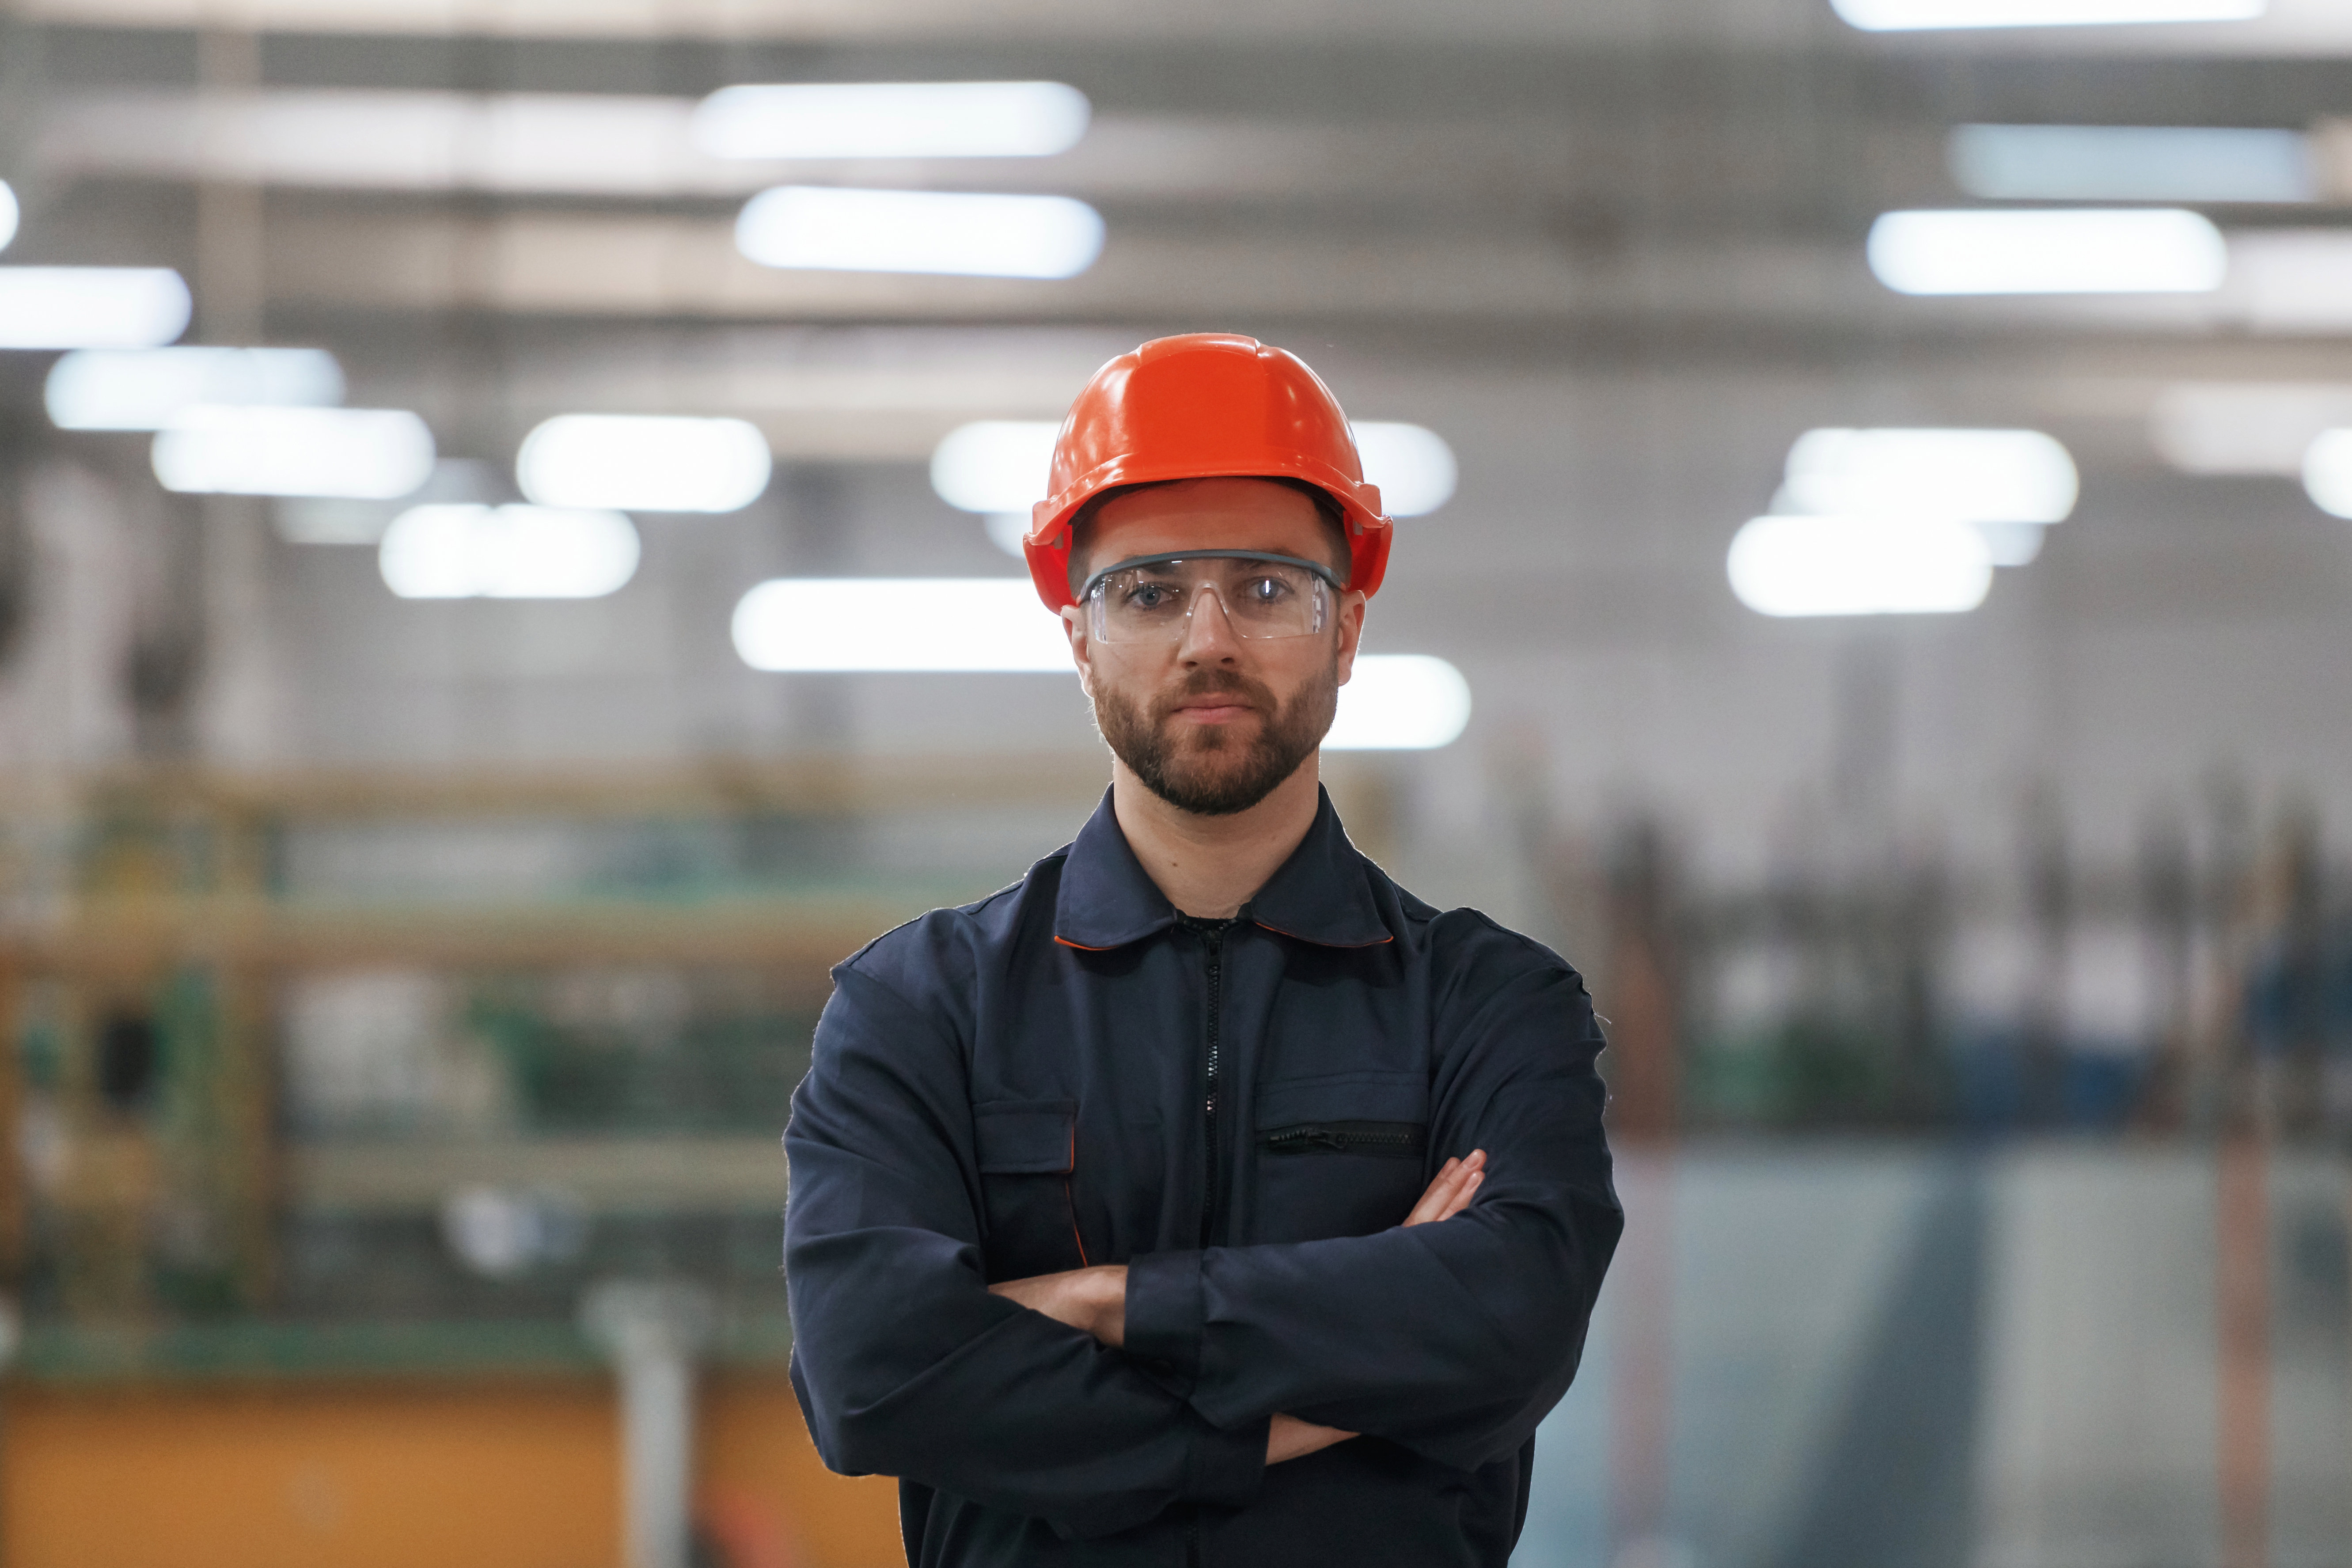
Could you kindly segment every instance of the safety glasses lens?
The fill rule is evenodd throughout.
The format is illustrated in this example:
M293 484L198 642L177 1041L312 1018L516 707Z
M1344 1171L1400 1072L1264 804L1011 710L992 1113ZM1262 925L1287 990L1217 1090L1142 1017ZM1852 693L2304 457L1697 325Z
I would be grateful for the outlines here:
M1171 642L1182 639L1189 618L1213 599L1235 635L1246 638L1278 638L1310 635L1322 629L1328 605L1326 584L1311 572L1278 563L1241 560L1207 559L1162 563L1108 574L1096 584L1087 601L1092 635L1105 642Z

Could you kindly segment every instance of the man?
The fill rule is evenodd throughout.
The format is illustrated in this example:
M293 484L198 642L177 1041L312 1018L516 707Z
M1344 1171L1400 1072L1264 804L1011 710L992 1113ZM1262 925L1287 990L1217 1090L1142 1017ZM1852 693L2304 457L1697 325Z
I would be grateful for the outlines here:
M1075 841L993 898L902 926L841 964L786 1137L793 1183L785 1232L797 1392L822 1456L837 1471L899 1476L905 1548L919 1568L968 1564L1505 1564L1525 1515L1534 1428L1569 1386L1621 1221L1601 1128L1600 1037L1581 981L1559 958L1467 910L1441 913L1406 894L1349 845L1318 780L1318 751L1352 665L1391 538L1335 399L1300 361L1244 338L1203 334L1151 342L1098 371L1065 423L1025 550L1041 597L1060 614L1113 765L1109 794Z

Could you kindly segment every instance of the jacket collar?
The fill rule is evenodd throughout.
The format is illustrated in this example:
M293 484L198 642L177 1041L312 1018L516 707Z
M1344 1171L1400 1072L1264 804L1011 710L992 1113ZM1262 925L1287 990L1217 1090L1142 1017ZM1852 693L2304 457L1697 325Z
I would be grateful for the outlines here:
M1372 896L1368 864L1347 837L1326 791L1318 790L1318 810L1303 841L1242 911L1242 917L1280 934L1330 947L1368 947L1391 940ZM1055 939L1065 945L1092 950L1117 948L1157 933L1176 922L1177 912L1141 867L1116 819L1111 795L1108 792L1066 853L1055 905Z

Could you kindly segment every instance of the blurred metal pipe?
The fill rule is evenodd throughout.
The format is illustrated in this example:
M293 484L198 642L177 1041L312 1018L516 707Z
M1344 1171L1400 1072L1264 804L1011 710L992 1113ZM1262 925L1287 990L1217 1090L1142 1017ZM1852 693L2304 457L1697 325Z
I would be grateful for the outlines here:
M707 1291L687 1282L618 1280L595 1285L582 1300L582 1328L610 1357L615 1369L620 1405L624 1515L622 1560L627 1568L689 1568L690 1551L695 1357L708 1343L714 1327L714 1307Z

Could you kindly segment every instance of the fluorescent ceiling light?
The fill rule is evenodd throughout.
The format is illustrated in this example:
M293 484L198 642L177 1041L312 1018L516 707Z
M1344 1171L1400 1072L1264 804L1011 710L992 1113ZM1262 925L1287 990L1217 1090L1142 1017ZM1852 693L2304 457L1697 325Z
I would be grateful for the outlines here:
M1458 473L1454 452L1441 436L1421 426L1403 423L1370 422L1352 425L1365 479L1379 488L1386 515L1398 518L1427 514L1441 507L1454 495Z
M934 491L950 505L967 511L1023 515L1045 496L1053 449L1060 427L1057 422L993 420L968 423L949 433L934 450L929 473Z
M742 166L719 163L695 151L688 135L694 101L681 98L603 93L477 93L354 89L278 89L206 94L145 89L62 95L48 107L40 145L41 162L61 174L125 174L338 188L429 190L465 189L659 195L692 192L740 195L768 182Z
M198 405L237 405L331 406L341 402L345 388L341 370L331 353L317 349L248 349L184 346L138 350L81 350L65 354L51 369L45 386L45 403L53 423L59 428L83 430L157 430L183 411Z
M1831 0L1834 10L1849 25L1866 31L2180 23L2247 20L2263 16L2267 0Z
M2352 426L2352 384L2188 383L2164 388L2150 411L2148 431L2152 445L2170 467L2192 474L2301 476L2311 443L2326 429Z
M489 503L508 493L509 483L500 468L484 460L439 458L425 483L408 496L388 500L301 497L278 497L270 504L271 524L279 538L291 545L378 545L396 517L414 507L429 503Z
M191 296L178 273L167 268L79 267L0 268L0 349L146 348L172 342L185 330L191 314Z
M20 205L11 186L5 181L0 181L0 249L5 249L16 234L20 218Z
M1087 130L1091 108L1084 94L1065 84L1046 81L731 86L719 89L697 107L692 122L693 140L701 152L715 157L775 159L1021 157L1055 155L1076 144Z
M755 426L740 419L565 414L542 422L526 437L516 460L517 481L527 498L546 506L651 511L729 512L748 505L766 489L773 468L765 438Z
M1987 523L2053 523L2070 515L2078 496L2078 473L2064 446L2040 431L1989 429L1823 428L1808 431L1793 443L1787 460L1785 485L1774 509L1827 516L1943 519Z
M1044 611L1026 579L777 579L758 584L740 600L732 618L731 635L740 656L753 668L775 672L1074 673L1064 622ZM1453 665L1425 655L1360 657L1350 682L1340 689L1338 717L1325 745L1331 749L1426 749L1450 743L1465 728L1472 707L1468 685Z
M1071 672L1075 667L1063 622L1044 609L1026 578L978 579L776 579L756 585L740 601L731 622L734 645L746 664L765 671Z
M2041 554L2047 531L2046 525L2023 522L1971 522L1970 526L1983 538L1990 563L1997 567L2015 567L2029 564Z
M2310 145L2299 131L2269 129L1970 124L1955 127L1947 141L1947 160L1955 181L1971 195L1988 199L2304 203L2315 200L2318 193Z
M1026 561L1025 536L1033 521L1032 513L1024 512L993 512L983 515L983 526L992 542L1006 554Z
M385 500L413 493L431 477L435 459L434 439L422 419L410 411L301 407L241 407L202 405L182 411L154 437L152 467L163 487L177 492L328 497Z
M1985 540L1977 530L1963 522L1937 520L1906 521L1801 516L1769 516L1749 520L1736 535L1727 558L1727 572L1735 595L1749 608L1774 617L1964 612L1977 607L1989 591L1993 569Z
M1872 270L1890 289L1915 295L2203 292L2220 287L2228 268L2227 247L2215 226L2193 211L2161 209L1959 210L1889 212L1874 222L1866 247Z
M930 471L934 490L950 504L964 510L1026 520L1029 506L1045 497L1058 424L1052 421L981 421L959 426L934 451ZM1384 506L1391 516L1413 516L1433 511L1453 496L1458 471L1451 447L1434 432L1412 424L1369 422L1352 426L1366 479L1380 488Z
M1103 245L1104 223L1092 207L1068 197L784 186L760 193L746 205L736 226L737 247L751 260L774 268L1051 279L1073 277L1092 266Z
M640 540L629 518L616 511L521 505L437 504L411 508L394 520L379 545L379 571L391 592L403 598L593 598L611 594L630 581L640 561Z
M2265 333L2341 332L2352 328L2352 232L2319 228L2284 228L2234 232L2230 238L2230 285L2217 313Z
M1472 712L1472 691L1459 670L1446 660L1427 655L1360 656L1349 683L1340 689L1336 720L1322 743L1325 750L1424 750L1445 746L1460 736Z
M2303 463L2303 479L2307 494L2320 509L2336 517L2352 518L2352 427L2325 430L2312 441Z

